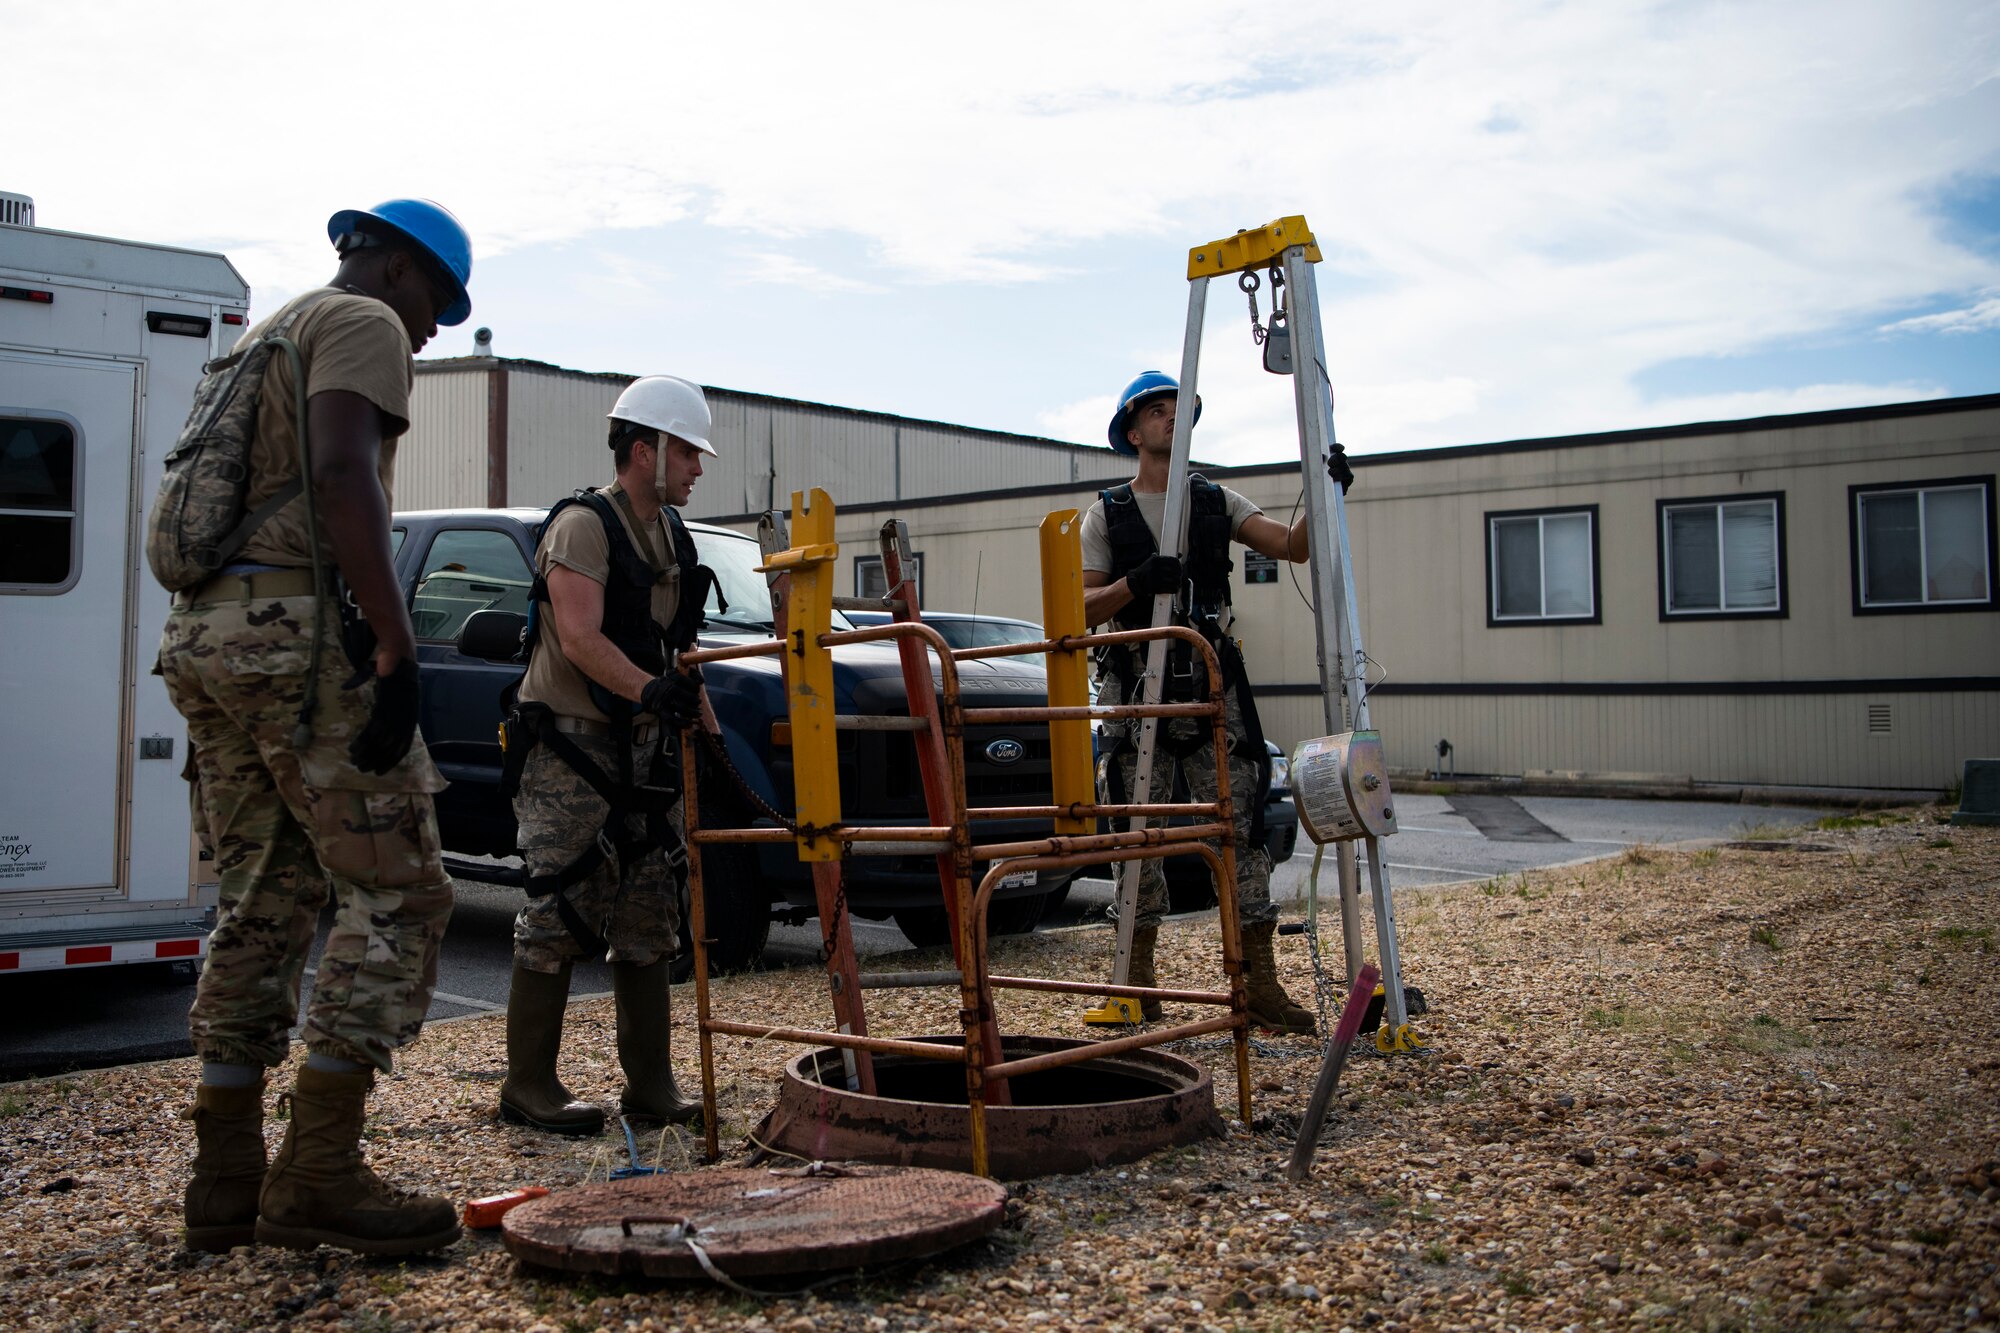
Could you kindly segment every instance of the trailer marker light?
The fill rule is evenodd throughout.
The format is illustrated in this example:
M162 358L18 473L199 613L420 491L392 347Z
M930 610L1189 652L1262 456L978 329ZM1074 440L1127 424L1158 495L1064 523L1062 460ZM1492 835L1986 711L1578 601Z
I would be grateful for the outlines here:
M148 311L145 318L148 329L154 333L204 338L208 337L212 323L209 317L165 312Z
M17 970L20 965L20 955L18 951L0 953L0 970Z
M200 940L178 940L160 942L156 945L155 958L194 957L200 953Z
M792 743L792 730L790 721L786 719L777 719L771 725L771 743L774 747L789 748Z
M246 322L244 314L233 312L226 312L221 315L222 322L226 325L241 326Z
M4 286L0 288L0 299L17 300L43 304L53 304L53 291Z
M109 944L99 946L73 947L66 949L64 959L65 965L108 963L112 961L112 948Z

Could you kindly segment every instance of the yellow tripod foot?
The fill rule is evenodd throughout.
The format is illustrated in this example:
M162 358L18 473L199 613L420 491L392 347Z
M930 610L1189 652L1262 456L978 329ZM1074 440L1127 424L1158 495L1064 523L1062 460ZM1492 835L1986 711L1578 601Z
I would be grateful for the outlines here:
M1393 1029L1385 1024L1377 1030L1375 1041L1377 1050L1384 1054L1411 1053L1424 1049L1424 1044L1408 1023Z
M1142 1021L1140 1000L1127 997L1109 997L1103 1007L1086 1011L1083 1021L1093 1025L1139 1025Z

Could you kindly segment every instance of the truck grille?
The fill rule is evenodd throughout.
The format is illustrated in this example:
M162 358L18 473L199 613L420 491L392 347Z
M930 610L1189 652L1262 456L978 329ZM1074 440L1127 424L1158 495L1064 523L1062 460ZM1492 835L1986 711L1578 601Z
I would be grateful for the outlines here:
M1049 742L1046 724L968 727L965 746L967 797L973 807L1049 803L1052 786ZM878 812L884 816L922 818L926 812L915 740L904 733L855 733L853 750L841 753L842 804L845 810ZM1020 757L1009 764L998 761L1012 749L1007 742L1020 748Z

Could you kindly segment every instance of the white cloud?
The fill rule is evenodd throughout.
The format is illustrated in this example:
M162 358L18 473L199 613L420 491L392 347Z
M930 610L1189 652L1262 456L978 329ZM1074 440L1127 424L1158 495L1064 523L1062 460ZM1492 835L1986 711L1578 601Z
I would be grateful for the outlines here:
M739 267L738 280L747 283L770 283L820 293L874 293L883 290L880 285L834 273L805 262L794 256L777 251L738 251L733 262Z
M2000 293L1978 301L1971 306L1903 320L1883 326L1882 333L1928 333L1965 334L2000 328Z

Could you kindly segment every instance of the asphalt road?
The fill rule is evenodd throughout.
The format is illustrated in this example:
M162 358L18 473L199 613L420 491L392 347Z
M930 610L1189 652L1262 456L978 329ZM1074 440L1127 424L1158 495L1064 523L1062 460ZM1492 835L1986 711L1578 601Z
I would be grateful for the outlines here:
M1737 804L1544 797L1403 796L1396 802L1402 831L1383 844L1392 886L1443 885L1615 855L1630 845L1709 844L1806 824L1826 812L1798 807L1762 807ZM189 1054L185 1017L194 989L162 967L131 966L0 977L0 1081ZM461 882L431 1011L433 1020L504 1010L511 960L511 922L521 897L516 889ZM1045 929L1102 923L1114 892L1108 880L1082 880L1043 925ZM818 922L794 927L773 926L767 966L817 966ZM1273 897L1282 904L1300 899L1311 861L1311 845L1303 840L1296 855L1273 870ZM854 921L856 951L864 958L910 948L894 923ZM578 966L573 981L573 996L608 992L609 969L598 963ZM1331 861L1328 857L1322 893L1330 898Z

